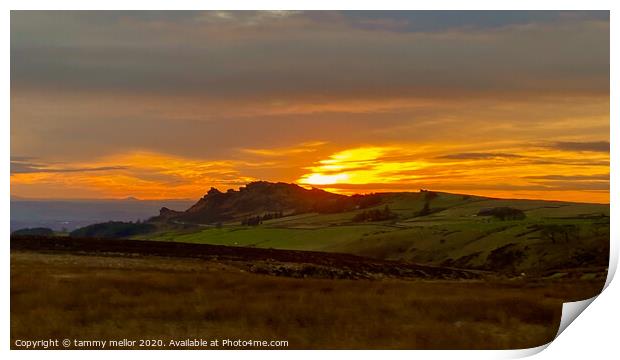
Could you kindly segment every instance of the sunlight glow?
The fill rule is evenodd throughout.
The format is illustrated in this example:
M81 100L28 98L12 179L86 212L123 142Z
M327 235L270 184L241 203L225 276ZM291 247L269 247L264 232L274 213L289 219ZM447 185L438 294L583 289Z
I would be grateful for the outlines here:
M299 180L299 184L312 185L357 184L387 183L401 181L408 179L416 179L415 175L411 174L403 178L402 171L414 171L425 167L424 162L401 159L396 162L384 160L397 154L401 156L405 151L396 147L362 147L342 151L331 155L328 159L320 160L316 166L308 168L311 172L302 176Z
M317 185L324 185L335 184L341 182L346 182L349 178L348 174L344 174L327 175L319 173L311 174L304 179L304 184Z
M605 203L609 201L609 176L608 172L609 154L604 152L561 151L548 148L528 148L506 144L501 151L483 149L463 152L447 146L426 147L409 145L374 147L360 147L337 152L324 159L316 161L314 166L304 168L308 171L296 181L302 185L310 185L343 194L395 191L416 191L422 187L441 191L497 197L552 199L561 199L567 201L594 202ZM497 149L498 144L490 144L491 148Z
M132 152L115 154L85 162L62 163L54 162L36 162L28 169L28 162L17 162L11 177L12 195L41 198L121 198L132 196L143 199L186 198L200 198L212 186L225 190L238 187L256 180L295 182L303 186L316 187L343 194L395 191L416 191L421 188L457 193L487 196L609 203L609 152L560 150L542 146L523 147L521 143L502 142L481 144L391 144L383 146L359 146L334 152L330 155L321 155L322 151L317 151L313 158L306 157L307 153L295 150L284 157L271 156L270 151L284 153L285 148L267 149L266 160L197 159L152 152ZM287 149L319 147L319 143L295 145Z

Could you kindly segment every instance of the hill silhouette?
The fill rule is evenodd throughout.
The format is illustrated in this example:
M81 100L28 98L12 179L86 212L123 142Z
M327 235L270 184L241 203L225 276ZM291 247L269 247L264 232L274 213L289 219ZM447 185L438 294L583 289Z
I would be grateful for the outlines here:
M272 213L289 215L310 212L327 213L347 211L358 205L357 198L332 193L316 188L306 189L298 185L280 182L276 183L264 181L258 181L247 184L238 190L229 189L225 193L213 187L199 201L185 211L174 211L167 208L161 208L159 216L152 218L151 221L169 221L195 223L210 223L234 220L250 216L254 216Z

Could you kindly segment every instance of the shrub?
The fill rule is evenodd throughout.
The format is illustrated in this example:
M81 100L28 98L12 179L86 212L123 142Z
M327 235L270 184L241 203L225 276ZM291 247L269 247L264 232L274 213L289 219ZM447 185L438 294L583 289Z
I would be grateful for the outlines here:
M122 222L118 221L110 221L110 222L94 224L83 227L73 231L70 234L71 237L90 237L113 238L120 238L143 234L153 232L156 228L153 224L145 223Z
M507 207L495 207L497 208L482 209L478 212L477 216L491 216L500 220L521 220L526 217L525 213L521 210L513 208Z
M394 219L398 216L391 211L387 205L383 210L376 209L364 211L355 215L352 221L357 222L382 221Z
M35 227L37 228L26 228L17 230L13 232L12 231L12 235L25 236L27 235L32 236L53 236L54 234L53 230L49 228L39 227Z

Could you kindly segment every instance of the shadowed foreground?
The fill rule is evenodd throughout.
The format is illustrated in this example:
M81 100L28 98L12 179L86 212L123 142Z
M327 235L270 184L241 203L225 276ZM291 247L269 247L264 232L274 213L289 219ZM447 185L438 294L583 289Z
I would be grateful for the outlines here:
M74 338L84 340L161 339L166 345L171 340L184 340L188 338L219 339L288 340L288 348L321 349L352 348L460 349L479 348L523 348L537 346L552 340L558 328L562 302L588 298L600 292L601 280L530 281L440 280L436 281L299 279L249 273L229 262L213 260L169 258L150 256L114 256L41 253L28 251L11 251L11 345L14 349L16 339Z

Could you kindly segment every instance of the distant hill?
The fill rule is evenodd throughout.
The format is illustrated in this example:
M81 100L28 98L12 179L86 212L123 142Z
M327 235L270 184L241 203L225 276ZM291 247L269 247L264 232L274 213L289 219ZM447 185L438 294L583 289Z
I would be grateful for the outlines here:
M119 221L110 221L110 222L94 224L83 227L73 231L70 234L71 237L86 237L109 238L120 238L153 232L155 230L155 226L151 224L145 223L121 222Z
M171 221L193 223L202 223L206 224L241 219L245 217L261 215L268 213L294 214L312 212L326 213L343 211L353 209L355 204L351 197L332 193L319 189L306 189L295 184L281 183L274 183L263 181L250 183L236 191L231 189L226 192L222 192L212 187L205 196L187 210L182 212L171 210L167 208L161 208L159 216L151 219L153 221Z
M54 231L48 228L40 227L36 228L25 228L17 230L12 232L11 235L22 236L52 236L54 235Z
M163 206L178 210L185 210L195 202L188 200L139 200L134 198L122 199L100 199L66 200L31 199L12 196L10 206L11 211L10 226L12 231L24 228L46 227L56 231L65 230L69 231L92 224L110 221L135 221L139 219L145 220L153 216Z

